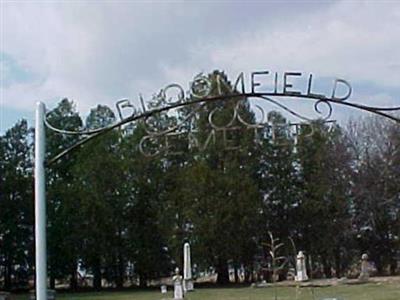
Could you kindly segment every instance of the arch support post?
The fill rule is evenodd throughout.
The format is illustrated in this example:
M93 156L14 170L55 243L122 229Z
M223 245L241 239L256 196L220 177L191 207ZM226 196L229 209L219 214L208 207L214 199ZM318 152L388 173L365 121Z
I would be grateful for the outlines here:
M36 300L47 300L47 258L46 235L46 206L45 165L45 126L44 122L45 114L45 106L43 102L38 102L36 107L35 126L35 162L34 167L35 189L35 249L36 295Z

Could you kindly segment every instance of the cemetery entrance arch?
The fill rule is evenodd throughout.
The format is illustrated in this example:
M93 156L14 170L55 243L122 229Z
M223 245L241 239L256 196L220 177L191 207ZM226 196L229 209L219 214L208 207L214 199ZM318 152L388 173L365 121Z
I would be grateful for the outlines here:
M293 123L295 128L304 124L310 123L312 119L285 105L281 99L286 99L312 103L314 111L318 117L329 123L332 112L332 104L369 112L391 120L400 125L400 117L396 112L400 111L400 107L375 107L347 101L352 93L352 87L348 81L341 79L334 79L329 96L324 94L313 91L313 75L296 72L285 72L281 74L267 71L248 73L251 79L246 87L244 74L240 73L233 86L228 85L222 78L217 76L213 83L208 77L201 74L195 77L189 86L189 92L185 92L184 88L177 84L168 85L156 95L158 106L148 107L140 96L140 103L137 107L127 99L120 100L115 104L120 120L106 127L93 130L70 131L55 127L47 121L45 105L41 102L37 103L35 123L35 164L34 168L35 186L35 246L36 300L47 300L47 269L46 246L46 208L45 169L86 143L110 131L121 127L128 123L148 120L158 114L191 106L193 112L181 122L184 123L206 103L221 101L238 103L244 99L254 99L258 102L266 102L288 113L304 123ZM64 150L55 156L47 160L45 158L45 150L46 142L45 127L60 134L77 135L82 137L76 144ZM270 126L264 119L266 110L260 105L256 103L255 108L261 112L261 119L254 123L249 123L241 117L236 105L233 113L233 119L237 119L244 128L257 130ZM155 153L147 153L144 147L146 140L166 135L180 130L182 124L175 124L170 127L150 132L141 141L139 148L143 155L151 156ZM213 119L216 110L211 110L208 115L208 121L212 128L219 130L229 129L230 123L222 127L214 124ZM306 84L301 91L294 86L295 79L300 77L305 78ZM261 90L264 85L262 80L269 76L271 83L268 90Z

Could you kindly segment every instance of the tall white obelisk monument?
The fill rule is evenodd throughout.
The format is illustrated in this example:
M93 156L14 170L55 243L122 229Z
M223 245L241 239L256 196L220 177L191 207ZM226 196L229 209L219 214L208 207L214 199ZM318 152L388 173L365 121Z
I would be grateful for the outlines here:
M191 258L190 247L189 243L185 243L184 246L183 253L184 251L184 269L183 267L184 275L184 285L183 283L184 290L185 292L189 291L193 291L194 287L193 286L192 274L191 263Z
M306 258L303 252L301 251L300 250L297 256L297 262L296 264L297 274L295 277L295 281L299 282L308 281L308 278L306 270L306 265L305 260Z

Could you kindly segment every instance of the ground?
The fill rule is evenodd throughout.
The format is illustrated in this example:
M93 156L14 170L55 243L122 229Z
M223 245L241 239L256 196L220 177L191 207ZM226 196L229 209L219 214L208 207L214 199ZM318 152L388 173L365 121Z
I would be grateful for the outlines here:
M380 282L378 283L371 283L359 285L345 285L326 287L320 287L316 288L308 287L299 288L293 287L277 287L276 289L272 287L262 288L253 288L249 287L239 288L202 288L188 294L185 300L275 300L274 296L276 291L278 300L320 300L326 298L342 300L400 300L400 286L398 282L385 283ZM171 291L166 296L157 291L147 291L143 292L135 291L128 291L126 292L110 292L92 293L70 294L59 294L56 299L81 300L161 300L174 298ZM15 300L28 300L27 295L20 295L11 299Z

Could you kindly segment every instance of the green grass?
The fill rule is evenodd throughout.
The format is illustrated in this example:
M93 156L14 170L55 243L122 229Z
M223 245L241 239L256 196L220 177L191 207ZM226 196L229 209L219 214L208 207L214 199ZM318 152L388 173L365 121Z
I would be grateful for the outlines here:
M391 284L387 283L377 284L370 283L361 285L345 285L332 287L316 288L302 288L298 289L298 298L296 298L296 287L277 287L276 290L279 300L319 300L325 298L336 298L346 300L400 300L400 286L397 284ZM245 288L207 288L198 289L194 292L188 294L185 300L274 300L274 287L262 288ZM165 296L155 291L127 291L125 292L107 292L91 293L69 294L58 294L56 299L83 300L152 300L173 299L172 291ZM28 300L28 295L20 295L12 299L19 300Z

